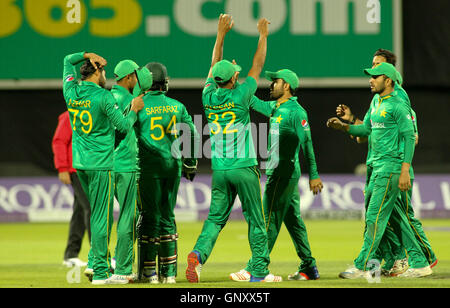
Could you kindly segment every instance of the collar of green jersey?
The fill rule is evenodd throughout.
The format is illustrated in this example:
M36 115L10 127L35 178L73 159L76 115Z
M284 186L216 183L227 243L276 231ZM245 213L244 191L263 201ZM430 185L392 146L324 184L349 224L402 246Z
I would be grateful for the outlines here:
M379 99L380 100L384 100L388 99L397 95L398 93L395 89L394 91L386 95L382 96L380 94Z
M81 81L81 85L89 86L93 86L96 87L101 88L100 85L97 84L93 82L89 81Z
M283 102L279 104L277 103L276 105L278 109L280 106L285 104L290 101L297 103L297 97L295 96L293 96L289 98Z
M114 84L112 88L122 92L125 93L127 93L131 95L131 93L125 88L124 87L117 84Z

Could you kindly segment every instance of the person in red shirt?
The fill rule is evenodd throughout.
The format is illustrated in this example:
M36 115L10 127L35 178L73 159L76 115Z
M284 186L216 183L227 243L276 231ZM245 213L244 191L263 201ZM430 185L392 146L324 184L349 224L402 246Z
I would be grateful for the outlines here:
M54 163L55 167L58 171L58 178L64 184L72 186L74 194L73 213L71 218L67 245L64 254L64 260L62 264L68 267L77 266L86 266L85 262L81 261L78 257L85 232L87 230L90 243L91 238L90 221L91 211L90 204L78 178L76 171L72 166L72 129L70 123L69 113L67 110L58 117L58 124L52 142L52 148L54 156Z

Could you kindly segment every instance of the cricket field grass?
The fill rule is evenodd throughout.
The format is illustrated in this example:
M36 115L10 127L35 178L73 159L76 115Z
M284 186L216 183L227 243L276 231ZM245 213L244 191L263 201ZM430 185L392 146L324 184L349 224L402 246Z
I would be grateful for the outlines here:
M106 287L111 288L274 288L389 288L446 288L450 287L450 220L422 220L424 229L439 261L431 276L413 279L381 277L381 283L370 283L364 279L346 280L338 278L338 274L352 264L362 245L363 222L355 220L305 220L313 255L316 259L321 278L316 281L287 281L287 275L296 271L299 261L288 233L283 226L279 237L271 255L270 269L272 273L283 276L284 282L270 284L233 282L228 278L230 273L244 268L250 254L247 238L247 224L242 221L230 221L222 231L210 256L201 273L201 283L191 284L186 281L185 274L187 255L193 247L202 227L202 223L178 223L179 240L178 245L179 254L177 283L173 285L132 284ZM45 224L41 223L0 223L0 288L90 288L99 286L92 286L82 274L74 272L62 265L64 251L68 233L68 223ZM83 260L87 260L89 245L86 236L79 256ZM114 251L116 239L115 225L111 234L110 251Z

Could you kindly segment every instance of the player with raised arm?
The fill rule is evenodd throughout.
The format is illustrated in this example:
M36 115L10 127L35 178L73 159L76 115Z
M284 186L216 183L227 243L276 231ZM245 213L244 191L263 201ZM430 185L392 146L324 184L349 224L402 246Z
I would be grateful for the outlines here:
M110 274L109 240L113 221L114 182L114 163L113 156L114 150L115 128L123 133L128 132L133 126L137 118L137 114L144 106L142 97L134 98L131 104L131 112L125 117L119 109L113 95L104 88L106 80L104 67L108 64L105 59L93 53L82 52L69 55L64 58L63 93L70 116L73 133L73 167L78 170L78 176L91 205L91 248L88 258L88 269L92 270L85 273L89 276L93 275L92 284L105 284L106 280ZM76 65L84 62L80 69L82 82L77 82Z
M258 46L254 56L252 66L245 81L237 87L235 86L241 67L234 63L223 59L223 48L225 36L232 27L233 23L231 16L224 14L219 17L217 37L213 51L211 66L202 95L203 106L209 123L212 155L212 190L210 210L208 217L204 223L202 231L192 251L188 256L188 266L186 270L186 277L189 282L195 283L200 281L200 271L210 255L220 232L224 227L230 215L236 196L240 199L244 216L248 224L248 238L252 255L253 263L250 282L280 282L282 278L269 273L268 266L270 262L265 218L261 196L260 173L257 167L257 161L250 126L250 116L249 111L252 98L257 88L257 82L264 66L267 50L267 42L269 21L264 18L260 19L257 25L259 36Z

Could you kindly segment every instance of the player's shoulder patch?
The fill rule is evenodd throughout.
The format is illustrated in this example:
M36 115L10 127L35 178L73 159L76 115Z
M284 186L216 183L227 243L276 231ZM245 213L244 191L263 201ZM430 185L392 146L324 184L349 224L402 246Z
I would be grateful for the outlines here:
M73 75L69 75L65 78L65 82L69 82L75 80L74 76Z
M213 91L216 87L214 81L212 81L208 80L203 89L203 92L208 93Z

